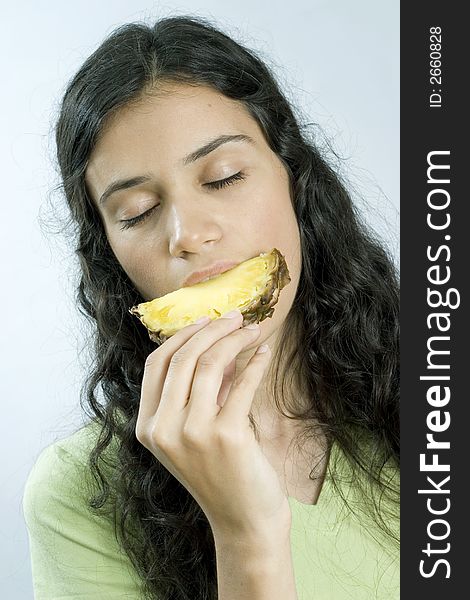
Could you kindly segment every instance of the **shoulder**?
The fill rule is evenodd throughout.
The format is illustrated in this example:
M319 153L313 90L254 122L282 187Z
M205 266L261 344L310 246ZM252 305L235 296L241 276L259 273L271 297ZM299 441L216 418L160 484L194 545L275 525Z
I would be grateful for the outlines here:
M123 552L118 543L112 518L94 513L89 506L90 497L98 490L88 464L89 455L94 446L100 431L99 426L88 425L66 438L55 442L41 451L27 479L23 497L23 513L28 530L35 597L39 599L83 597L94 599L139 597L139 582L127 556Z
M25 485L23 497L23 511L26 523L30 531L42 527L52 526L54 520L57 527L59 519L63 526L67 519L76 517L78 508L84 509L86 493L90 491L91 479L88 467L88 459L93 443L93 439L97 434L96 427L88 425L66 438L55 442L42 450L39 455L29 474Z
M51 501L53 496L60 496L64 503L70 495L75 497L78 491L84 491L83 485L89 477L88 460L90 453L98 434L96 425L90 424L85 426L66 438L55 442L42 450L39 455L28 476L25 487L23 501L26 514L38 510L41 500Z
M92 474L89 464L89 458L98 438L101 428L98 424L91 422L67 437L51 444L41 451L27 478L23 495L23 512L26 523L30 532L47 529L56 531L76 526L80 520L95 521L94 516L89 507L90 498L100 490ZM113 442L106 450L106 462L101 461L102 470L106 472L111 466L115 443Z

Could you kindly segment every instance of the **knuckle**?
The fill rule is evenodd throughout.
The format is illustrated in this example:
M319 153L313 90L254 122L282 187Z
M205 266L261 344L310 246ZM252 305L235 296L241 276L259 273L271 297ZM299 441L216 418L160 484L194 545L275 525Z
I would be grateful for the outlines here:
M137 423L135 431L135 434L138 441L143 445L145 445L147 438L146 431L142 424Z
M231 391L243 392L246 391L250 390L253 384L253 383L249 377L245 376L246 377L236 379L232 382Z
M205 368L210 368L215 367L218 363L218 361L216 355L212 352L206 352L202 354L198 360L198 365Z
M205 437L200 427L195 425L191 422L187 422L183 427L182 434L183 439L185 443L189 446L194 447L200 447L203 445Z
M154 426L152 434L152 441L155 446L160 449L166 452L169 451L175 447L175 437L169 433L168 429L158 426Z
M166 455L172 454L176 450L178 442L177 438L170 429L159 424L151 426L147 423L147 424L137 422L135 433L137 440L146 448L156 455L156 453L160 452Z
M224 425L218 427L215 433L215 437L217 442L220 446L232 448L241 446L243 442L241 434L238 428L231 427Z
M174 367L183 365L187 363L188 361L188 353L185 349L181 348L174 353L170 361L170 366Z
M160 348L157 348L157 349L150 353L147 357L145 363L145 368L147 369L158 363L160 363L161 359L161 351L159 352Z

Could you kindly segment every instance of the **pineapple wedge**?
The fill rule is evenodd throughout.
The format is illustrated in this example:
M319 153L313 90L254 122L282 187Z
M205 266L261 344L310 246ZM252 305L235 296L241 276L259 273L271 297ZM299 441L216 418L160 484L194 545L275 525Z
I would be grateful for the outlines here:
M272 316L281 289L291 281L286 262L282 254L275 248L268 253L262 253L256 257L249 259L213 278L188 287L184 287L148 302L141 303L130 309L131 314L137 316L149 332L150 339L160 344L181 329L207 314L212 320L233 309L239 309L243 316L243 325L260 321Z

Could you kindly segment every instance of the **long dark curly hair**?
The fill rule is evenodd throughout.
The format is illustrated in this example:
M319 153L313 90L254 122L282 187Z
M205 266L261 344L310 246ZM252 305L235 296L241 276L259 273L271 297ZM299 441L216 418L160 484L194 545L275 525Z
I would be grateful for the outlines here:
M318 146L305 129L265 63L205 19L189 16L163 18L153 25L130 23L115 29L85 62L66 88L55 130L62 191L70 209L81 270L78 291L79 308L94 324L94 361L84 388L82 406L100 431L90 456L90 470L98 487L90 500L90 509L113 520L116 536L141 578L145 597L163 600L209 600L218 597L214 541L206 516L191 495L136 439L135 431L145 359L155 346L140 323L127 310L143 300L111 251L99 213L85 187L85 172L91 154L106 123L116 110L140 99L164 81L207 86L243 104L261 128L267 143L284 164L290 179L291 196L300 231L302 266L296 297L283 327L283 350L289 369L276 369L273 390L277 409L290 418L305 421L305 431L317 434L319 425L326 439L336 443L365 486L388 494L396 501L396 488L384 474L386 466L399 464L398 282L395 267L382 245L363 224L340 177L321 155ZM311 400L309 406L285 406L284 385L295 380ZM368 511L380 520L376 504L371 501ZM280 354L273 354L272 365L279 365Z

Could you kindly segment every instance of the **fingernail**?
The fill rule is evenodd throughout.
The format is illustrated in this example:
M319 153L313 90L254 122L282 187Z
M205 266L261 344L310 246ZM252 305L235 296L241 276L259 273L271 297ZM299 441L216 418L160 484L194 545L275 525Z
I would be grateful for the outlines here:
M221 318L226 318L228 319L238 317L242 314L241 313L239 310L233 310L231 311L226 313L221 316Z
M208 322L211 320L209 316L202 316L193 323L194 324L201 324L207 322Z
M257 349L256 354L259 354L267 352L269 350L269 346L267 344L263 344Z
M260 328L260 325L256 323L251 323L253 324L249 324L245 326L244 325L244 329L252 330L256 330Z

